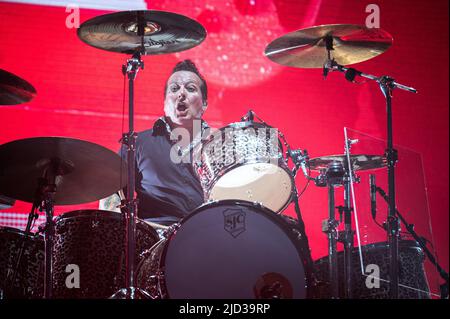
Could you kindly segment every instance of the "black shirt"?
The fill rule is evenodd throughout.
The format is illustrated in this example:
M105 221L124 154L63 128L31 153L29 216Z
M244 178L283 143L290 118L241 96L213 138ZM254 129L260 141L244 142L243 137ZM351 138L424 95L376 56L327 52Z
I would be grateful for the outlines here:
M136 144L136 190L138 202L138 217L144 219L150 219L155 222L167 223L175 222L188 214L204 202L203 193L199 180L194 171L191 163L174 163L170 157L170 152L176 141L170 141L170 128L164 120L164 118L159 118L151 129L138 133ZM121 152L122 157L126 158L126 152L123 148Z

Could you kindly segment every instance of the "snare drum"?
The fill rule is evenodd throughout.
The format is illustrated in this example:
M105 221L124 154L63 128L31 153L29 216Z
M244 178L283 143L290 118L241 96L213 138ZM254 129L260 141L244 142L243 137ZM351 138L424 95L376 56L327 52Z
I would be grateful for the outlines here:
M80 210L62 214L56 218L53 263L53 298L108 298L120 289L125 287L125 263L126 259L125 250L125 216L117 212L94 210ZM148 224L138 219L136 225L136 266L140 260L138 255L158 241L158 236L155 230ZM65 268L70 264L78 266L79 272L79 288L70 287L66 286L66 280L73 270L69 271Z
M0 289L2 294L2 298L8 299L15 298L23 299L32 298L43 298L44 274L44 242L42 236L31 234L25 234L25 232L18 229L7 227L0 227Z
M287 164L287 159L284 158L278 130L259 123L251 122L237 122L220 129L210 136L194 153L194 167L201 183L206 201L234 199L260 203L274 212L281 212L291 202L294 184L293 178Z
M195 299L231 299L307 298L310 294L311 271L306 260L305 252L307 248L304 241L296 230L280 216L258 204L241 201L228 200L203 205L185 218L171 230L165 239L143 254L143 259L137 269L137 285L156 298Z

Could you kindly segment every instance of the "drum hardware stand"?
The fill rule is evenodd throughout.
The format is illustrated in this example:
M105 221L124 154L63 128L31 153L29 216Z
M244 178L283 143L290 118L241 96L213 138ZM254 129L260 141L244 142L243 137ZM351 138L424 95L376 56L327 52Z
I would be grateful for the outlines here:
M348 300L352 298L352 261L353 241L353 237L354 233L351 227L351 214L353 210L351 206L350 179L348 165L344 164L345 168L344 183L344 206L338 207L339 213L344 215L344 231L338 234L339 238L338 240L344 244L344 278L345 296Z
M389 192L389 215L387 225L390 249L390 294L392 299L398 299L398 286L399 282L398 273L398 244L400 228L398 217L395 214L395 164L397 161L397 152L393 147L392 108L391 97L392 99L392 92L394 88L399 88L413 93L417 93L416 89L395 82L394 79L388 76L377 77L372 75L366 74L354 69L344 67L338 64L333 60L328 59L323 67L332 71L336 70L345 73L346 79L352 82L357 75L376 81L379 85L386 99L387 113L387 147L385 154L387 159Z
M337 207L339 214L344 216L344 231L338 233L338 241L343 243L344 247L344 276L345 298L349 299L353 298L352 289L352 274L353 270L352 259L354 235L351 224L351 215L353 208L351 205L351 185L353 181L359 182L359 178L354 173L350 166L352 164L347 160L350 156L350 151L352 144L358 143L358 140L345 139L345 154L347 158L344 162L343 168L344 170L343 180L344 192L344 206Z
M346 298L352 298L352 263L353 237L354 233L351 227L351 213L353 210L350 204L350 172L347 168L348 164L343 164L338 161L333 161L328 165L327 169L322 169L319 176L314 179L317 186L322 187L328 187L328 203L329 219L322 221L322 231L327 234L328 240L328 255L329 279L331 290L331 297L335 299L339 298L339 266L336 246L338 241L344 244L344 292ZM335 207L335 193L334 191L336 186L344 186L344 199L345 205ZM335 230L342 221L342 215L344 218L345 230L341 232ZM338 209L340 218L339 222L335 217L335 209ZM348 143L354 143L354 141L348 141ZM357 176L352 178L358 180Z
M437 268L438 272L441 277L445 282L440 285L441 295L441 299L448 299L449 276L447 272L440 266L436 259L430 251L426 245L426 242L423 237L419 236L414 229L414 225L407 222L400 212L396 208L396 215L405 226L406 230L410 233L415 240L424 251L426 255L432 264ZM379 193L388 204L390 199L384 190L381 187L374 185L375 191Z
M340 223L335 218L335 187L343 185L344 169L341 162L336 161L329 164L327 169L322 171L319 176L317 185L321 187L328 186L328 208L329 216L328 220L323 220L322 225L322 231L327 234L328 240L328 255L329 277L329 281L331 289L331 299L339 299L339 269L337 251L337 247L338 233L336 229Z
M45 256L44 292L44 298L48 299L52 298L53 281L52 278L53 252L53 243L55 231L55 224L53 220L54 213L55 199L57 188L57 178L70 173L74 168L70 162L64 161L58 158L53 158L45 161L42 166L43 170L43 177L38 180L38 186L35 197L34 207L39 207L40 212L45 210L46 216L46 222L43 230L44 234Z
M310 269L313 269L313 262L310 249L308 238L306 234L305 227L302 217L299 202L299 197L297 187L295 183L295 179L297 171L301 167L305 175L308 179L312 180L314 178L309 177L306 171L306 163L309 158L307 150L291 150L289 146L283 136L284 141L286 146L288 147L287 154L292 160L295 166L291 173L294 180L293 187L293 197L292 201L294 202L296 215L297 215L297 223L302 237L304 238L307 248L305 252ZM315 278L312 279L315 280Z
M122 149L126 149L127 155L127 162L128 174L126 200L124 205L126 214L126 231L125 235L126 241L126 277L125 288L122 288L110 297L112 299L133 299L152 298L144 291L135 286L135 262L136 238L137 199L135 199L135 148L137 135L134 131L134 83L139 69L144 69L144 63L141 59L141 52L136 51L122 68L122 73L128 76L129 88L129 132L124 134L122 138ZM140 22L138 25L138 34L143 34L143 26Z
M398 88L413 93L417 93L416 89L398 83L392 78L388 76L384 76L378 77L373 75L367 74L352 68L347 68L337 63L334 59L330 59L330 51L333 50L332 43L329 47L327 44L328 58L324 65L324 77L330 71L338 71L344 73L347 80L353 83L356 75L375 81L379 84L381 90L386 99L387 119L387 147L385 154L387 160L388 172L389 198L389 215L387 224L390 249L390 297L393 299L398 299L398 286L399 282L398 261L398 244L400 227L398 218L395 213L396 206L395 201L395 164L397 161L397 152L393 146L392 104L392 93L393 89Z

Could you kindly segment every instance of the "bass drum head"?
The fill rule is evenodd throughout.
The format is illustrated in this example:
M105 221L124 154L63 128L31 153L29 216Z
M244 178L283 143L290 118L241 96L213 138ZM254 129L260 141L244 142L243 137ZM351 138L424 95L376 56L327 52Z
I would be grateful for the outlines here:
M297 298L307 298L307 273L298 240L291 229L275 214L259 205L246 202L225 201L203 205L182 221L179 228L170 236L162 256L165 286L169 298L182 299L188 298L197 299L212 298L210 299Z

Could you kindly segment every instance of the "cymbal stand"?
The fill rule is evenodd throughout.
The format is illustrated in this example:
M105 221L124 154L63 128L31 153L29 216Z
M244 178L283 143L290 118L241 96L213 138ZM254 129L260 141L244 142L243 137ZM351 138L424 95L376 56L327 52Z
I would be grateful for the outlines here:
M395 165L397 161L397 152L393 146L392 104L392 93L393 89L398 88L413 93L417 93L416 89L397 83L392 77L386 76L377 77L373 75L367 74L352 68L347 68L339 64L333 59L328 58L324 65L324 76L330 71L338 71L344 73L347 80L353 83L356 75L375 81L379 84L381 90L386 99L387 119L387 147L385 153L387 159L388 173L389 210L387 228L389 240L390 254L390 297L393 299L398 299L399 272L398 265L399 261L398 250L398 244L400 232L400 225L399 220L395 213L396 208L395 197ZM333 48L327 46L327 51L330 52Z
M49 183L45 186L45 190L43 198L42 207L46 213L46 222L44 232L45 257L44 292L44 298L48 299L52 298L52 272L53 250L54 231L55 225L53 220L54 210L54 196L56 192L56 185L53 179L53 183Z
M127 75L129 84L129 131L122 136L122 149L126 149L127 153L127 172L128 174L126 200L124 205L126 213L126 230L125 234L126 248L125 252L126 258L126 275L125 288L122 288L111 296L112 299L131 299L150 298L150 295L140 289L135 287L135 262L136 238L137 199L135 199L135 148L137 135L134 129L134 83L139 69L144 69L144 63L141 59L141 52L136 51L133 55L122 68L122 73ZM138 28L142 28L141 24L139 24Z
M38 180L38 189L36 195L35 203L40 206L39 207L40 212L45 210L46 216L46 221L44 231L45 261L44 288L44 298L48 299L52 298L52 291L53 287L52 276L53 254L53 244L55 229L55 224L53 220L54 213L55 197L57 189L57 180L63 176L70 173L73 169L73 165L70 163L58 158L53 158L45 161L42 166L43 170L43 177Z

